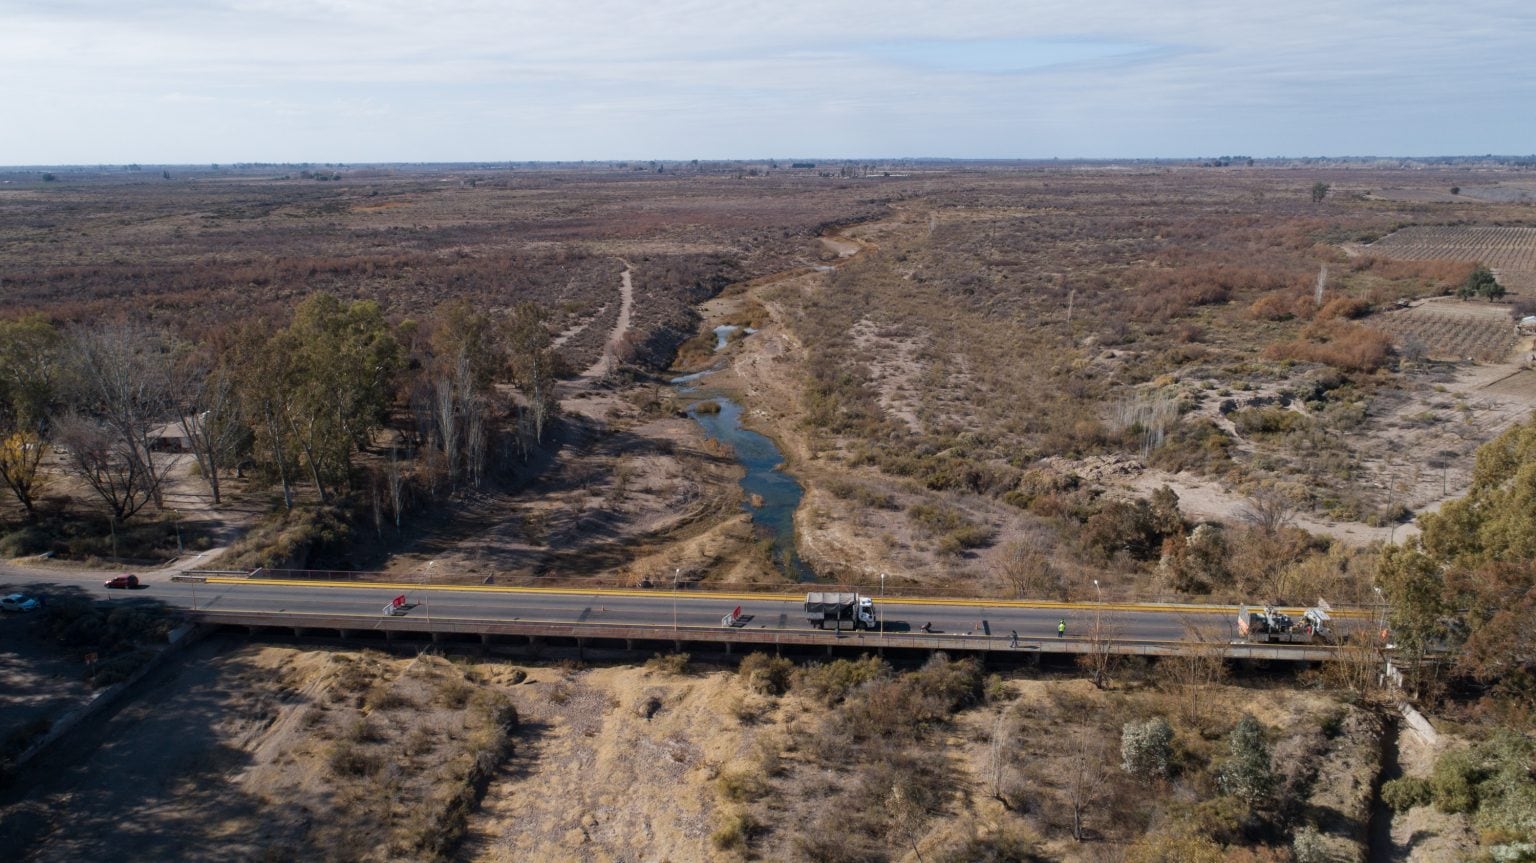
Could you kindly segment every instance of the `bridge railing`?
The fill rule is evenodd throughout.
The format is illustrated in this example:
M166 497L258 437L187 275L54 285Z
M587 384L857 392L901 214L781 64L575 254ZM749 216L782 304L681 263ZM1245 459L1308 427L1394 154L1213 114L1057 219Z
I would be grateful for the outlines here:
M1133 640L1102 641L1078 637L1019 639L1015 648L1008 636L976 634L883 634L865 631L846 631L757 629L719 626L672 626L664 624L606 624L558 623L480 619L342 615L204 610L191 615L202 623L293 630L331 630L341 633L358 632L407 633L435 635L514 636L593 640L689 643L724 643L770 647L830 647L843 650L876 651L884 649L1026 655L1033 653L1145 655L1150 656L1204 655L1219 651L1225 657L1301 661L1319 661L1340 658L1339 648L1319 645L1271 645L1236 642Z

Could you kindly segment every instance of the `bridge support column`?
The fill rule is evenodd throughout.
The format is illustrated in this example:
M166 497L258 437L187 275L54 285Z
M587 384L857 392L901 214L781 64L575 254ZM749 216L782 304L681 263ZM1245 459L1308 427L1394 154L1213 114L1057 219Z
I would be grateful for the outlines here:
M683 648L683 642L680 640L674 640L674 653L681 653Z
M482 633L480 636L480 642L482 646L489 646L492 642L492 636L488 633Z
M627 638L624 641L626 651L634 651L634 640Z
M303 636L303 629L299 627L293 627L293 634L296 639L301 639Z
M343 640L347 640L351 638L352 634L350 630L342 629L338 629L338 637Z
M430 634L431 640L434 644L438 643L442 640L441 633L433 630Z
M386 642L391 642L395 640L396 634L394 630L388 629L383 630Z
M834 654L834 645L828 644L825 648L825 653L830 659Z
M725 653L729 655L733 653L733 643L729 641L724 642L725 649Z
M585 656L585 647L586 639L580 637L576 637L577 656L578 660L584 660Z

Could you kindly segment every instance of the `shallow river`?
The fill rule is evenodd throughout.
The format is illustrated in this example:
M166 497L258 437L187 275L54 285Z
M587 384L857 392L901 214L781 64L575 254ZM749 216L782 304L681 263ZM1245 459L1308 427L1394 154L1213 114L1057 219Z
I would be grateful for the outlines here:
M771 438L741 427L742 406L720 395L712 395L704 400L713 402L721 408L717 413L703 412L691 407L688 412L708 436L731 446L737 460L747 471L740 483L744 492L742 508L748 512L758 536L772 541L772 556L776 564L787 574L799 581L815 581L815 572L798 557L795 544L794 514L803 496L803 489L793 477L779 470L786 460Z

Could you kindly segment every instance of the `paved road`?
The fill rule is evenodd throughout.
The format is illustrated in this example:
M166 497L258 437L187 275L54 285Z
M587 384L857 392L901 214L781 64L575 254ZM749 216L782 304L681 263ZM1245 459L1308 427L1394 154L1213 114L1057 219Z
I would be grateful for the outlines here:
M658 629L721 626L721 618L740 605L743 629L811 632L798 595L707 594L690 591L594 591L469 587L384 586L227 580L201 584L154 579L141 591L106 590L99 575L0 569L0 584L12 590L76 589L116 601L157 601L190 609L356 616L360 627L382 618L382 608L402 592L412 606L409 617L446 620L640 626ZM888 633L915 634L928 622L935 633L1005 638L1015 631L1026 641L1056 638L1057 621L1066 619L1068 637L1089 638L1096 628L1106 639L1132 641L1182 641L1197 633L1202 640L1228 641L1236 615L1230 607L1036 603L944 599L876 601Z

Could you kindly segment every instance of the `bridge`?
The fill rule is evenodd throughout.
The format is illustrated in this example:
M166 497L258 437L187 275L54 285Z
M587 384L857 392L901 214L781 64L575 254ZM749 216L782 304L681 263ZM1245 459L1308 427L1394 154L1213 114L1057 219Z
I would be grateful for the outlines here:
M970 598L874 597L881 624L874 630L820 630L810 627L803 611L804 594L716 592L674 589L552 588L273 578L257 574L187 573L156 587L156 598L184 607L193 618L211 625L285 631L301 637L394 641L421 640L537 651L614 652L736 652L762 649L801 655L875 653L919 656L939 651L1024 661L1044 655L1107 654L1154 656L1217 654L1227 658L1285 662L1323 662L1342 655L1335 645L1252 644L1235 636L1236 606L1138 603L1071 603ZM1342 631L1370 626L1371 611L1334 612ZM1067 623L1065 636L1056 631L1060 621Z

